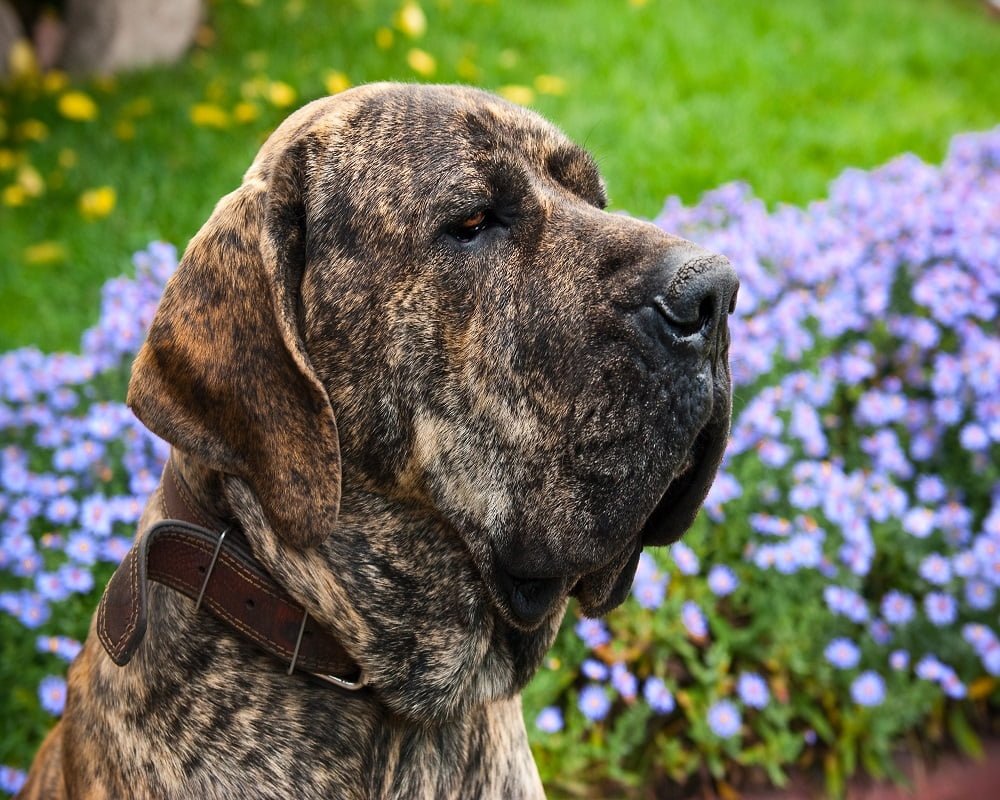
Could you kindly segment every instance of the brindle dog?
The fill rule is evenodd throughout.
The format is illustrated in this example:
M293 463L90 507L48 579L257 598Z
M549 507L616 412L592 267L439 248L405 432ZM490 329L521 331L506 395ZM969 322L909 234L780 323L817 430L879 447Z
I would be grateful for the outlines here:
M129 665L118 667L92 632L70 671L66 711L36 759L23 797L124 798L524 798L544 795L526 739L519 696L552 642L571 596L587 616L602 615L625 599L643 546L669 544L688 528L717 470L731 416L726 315L735 301L737 280L729 262L640 220L605 212L605 189L592 157L535 114L472 88L369 85L309 104L287 119L267 141L237 190L223 199L188 248L168 287L132 375L128 404L153 431L171 443L178 472L206 513L237 523L263 566L319 624L335 634L365 675L366 689L349 694L284 666L171 588L150 583L148 632ZM157 491L139 524L140 534L165 514Z

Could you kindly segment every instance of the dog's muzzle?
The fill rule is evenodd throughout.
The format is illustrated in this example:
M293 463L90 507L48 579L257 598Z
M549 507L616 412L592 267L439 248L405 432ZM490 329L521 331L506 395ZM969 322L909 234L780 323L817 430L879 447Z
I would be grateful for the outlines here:
M640 495L633 498L636 507L653 508L639 528L607 533L602 545L591 554L592 562L578 552L545 552L539 544L517 546L495 559L494 582L516 622L528 627L540 624L568 593L578 598L583 612L597 617L625 601L643 546L670 544L690 527L718 469L728 435L731 401L727 358L729 337L726 316L734 310L739 282L729 260L688 243L672 246L647 274L632 319L648 363L658 370L673 370L690 382L664 382L662 392L688 392L670 407L684 412L665 416L677 418L661 429L663 441L648 441L649 449L663 447L665 442L688 442L684 452L676 454L655 498ZM628 505L628 487L620 495Z

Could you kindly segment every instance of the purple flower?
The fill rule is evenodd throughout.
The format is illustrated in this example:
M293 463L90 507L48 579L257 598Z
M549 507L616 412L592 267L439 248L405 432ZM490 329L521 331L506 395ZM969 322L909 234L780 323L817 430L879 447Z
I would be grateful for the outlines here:
M854 643L844 637L839 637L832 640L827 646L824 651L825 657L830 664L840 669L850 669L856 667L860 660L860 650Z
M67 540L64 549L67 555L77 563L83 565L91 566L97 561L98 553L98 546L94 539L88 534L84 532L78 532L70 536Z
M891 589L883 598L881 605L881 614L888 623L894 625L903 625L909 622L915 614L915 605L913 599L908 595Z
M542 732L550 734L556 733L562 730L564 726L563 716L561 710L555 706L549 706L542 709L536 717L535 722L536 727Z
M736 735L740 730L742 723L741 715L738 709L730 700L719 700L708 709L707 718L709 726L715 735L721 738L729 738Z
M603 681L607 679L609 674L609 670L605 664L595 659L588 658L583 661L580 672L586 677L594 681Z
M35 629L47 621L51 613L48 605L39 593L23 591L15 593L11 592L0 593L0 607L15 617L26 627L30 629Z
M951 568L949 560L938 553L932 553L924 558L921 562L918 570L920 575L927 581L936 585L945 585L951 578Z
M0 792L4 792L12 795L17 794L25 784L27 779L27 773L21 770L8 766L0 766Z
M778 468L783 466L788 462L792 455L792 450L789 446L771 439L764 439L758 446L757 451L760 461L766 466L773 468Z
M69 589L58 572L39 572L35 577L35 586L40 596L46 600L58 602L67 598L72 593Z
M892 630L884 620L876 619L871 622L869 626L869 633L875 643L881 646L885 646L892 640L893 636Z
M80 523L84 529L99 537L105 537L110 534L112 529L113 519L109 505L103 496L95 495L85 499L80 508Z
M945 667L937 658L931 655L924 655L917 663L914 670L916 675L920 678L924 680L936 682L945 674Z
M62 714L66 699L66 684L64 678L57 676L47 676L39 682L38 693L41 707L51 714L58 716Z
M842 586L830 585L825 588L823 593L825 602L831 611L841 615L858 624L866 623L871 616L864 598L852 590Z
M986 450L990 444L990 438L985 429L981 426L974 423L970 423L962 428L960 435L960 442L963 448L970 451L979 452Z
M750 672L740 674L737 685L737 691L742 702L747 706L758 709L763 709L770 700L770 693L766 682L762 676L757 673Z
M941 687L949 698L956 699L962 699L966 697L968 689L953 670L949 670L941 680L940 683Z
M979 564L975 552L971 550L964 550L954 555L951 560L951 565L953 573L958 576L964 578L970 578L975 576L979 571Z
M936 626L950 625L955 621L957 610L957 605L953 596L940 592L929 592L924 599L924 610L929 620Z
M852 683L850 688L852 699L859 705L869 707L881 705L885 698L885 684L881 676L873 671L864 671Z
M590 648L593 649L609 643L611 639L610 635L602 621L598 619L581 618L576 624L574 629L579 638Z
M704 639L707 635L707 624L703 613L697 603L693 601L685 601L682 607L681 619L689 635L695 639Z
M641 580L637 577L632 586L632 593L641 607L646 609L653 610L659 608L664 600L669 579L667 575Z
M998 643L996 635L990 628L980 623L969 623L963 626L962 631L963 638L978 652L986 648L994 645Z
M87 593L94 587L94 579L92 574L89 570L73 564L65 564L59 568L58 573L59 578L67 590L76 593Z
M73 660L82 648L80 642L65 636L39 636L36 640L36 648L38 652L49 653L57 655L64 660L68 662Z
M715 564L709 571L707 578L707 583L709 588L716 596L723 597L727 596L738 588L739 581L731 568L722 564Z
M990 584L982 580L975 579L967 582L965 586L965 599L968 606L975 610L984 611L993 607L996 596L995 588Z
M700 567L699 560L692 549L682 542L677 542L671 546L670 551L679 571L685 575L694 575L698 573Z
M595 684L590 684L580 691L578 699L578 708L589 721L598 721L604 719L610 709L611 703L603 687Z
M928 475L919 477L916 482L916 497L922 503L934 504L943 500L947 495L947 490L945 485L941 479L936 476Z
M114 564L119 564L128 552L132 545L130 540L120 536L111 536L100 543L100 556L101 560Z
M894 650L889 657L889 663L892 669L896 671L903 671L908 667L910 658L908 652L904 650Z
M926 538L934 530L935 516L934 512L926 508L919 507L908 510L903 518L903 527L906 532L918 538Z
M628 700L632 699L637 695L638 689L638 681L634 675L628 671L624 665L619 662L611 666L611 685L619 694L623 698Z
M643 688L643 695L652 710L657 713L662 714L669 714L674 710L676 705L673 695L662 680L654 676L650 676L646 681Z
M79 510L78 504L70 497L60 497L50 502L46 508L46 515L51 522L58 524L69 524L75 520Z

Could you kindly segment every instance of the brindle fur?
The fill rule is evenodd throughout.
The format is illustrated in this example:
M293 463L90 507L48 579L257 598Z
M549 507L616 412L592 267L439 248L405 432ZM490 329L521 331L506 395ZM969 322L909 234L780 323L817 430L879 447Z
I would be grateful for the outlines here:
M606 213L604 187L591 158L538 116L475 89L382 84L314 102L292 115L268 140L237 190L224 198L185 252L133 370L128 403L151 429L172 443L181 474L206 509L241 525L258 558L317 621L334 631L365 672L370 688L354 695L294 674L169 588L151 584L148 633L128 666L114 666L93 631L70 670L66 711L38 754L22 798L536 798L544 794L526 740L519 695L552 642L570 594L593 616L624 599L642 545L670 542L688 526L715 472L730 417L724 321L710 361L651 341L648 296L670 278L667 260L694 247L639 220ZM536 625L519 620L496 581L498 564L525 574L563 575L550 612ZM467 245L448 231L486 206L504 220ZM666 490L695 454L692 487L676 498ZM155 493L139 525L140 533L165 514Z

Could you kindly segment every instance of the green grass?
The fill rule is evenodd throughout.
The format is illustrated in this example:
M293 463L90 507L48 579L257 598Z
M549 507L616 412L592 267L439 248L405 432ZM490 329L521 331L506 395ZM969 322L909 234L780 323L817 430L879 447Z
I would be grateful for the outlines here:
M487 88L531 84L538 74L556 74L568 83L562 96L537 94L533 105L594 151L608 179L614 207L653 217L668 193L690 201L726 180L747 180L764 200L801 203L822 196L829 181L846 166L870 167L906 150L939 161L953 133L996 125L1000 106L1000 29L977 0L802 0L653 0L643 5L620 0L530 3L424 0L428 32L416 42L396 30L393 45L381 50L374 43L376 29L393 24L397 1L309 2L301 0L211 3L209 24L216 37L181 65L119 76L112 82L81 84L100 104L98 120L69 122L55 111L57 95L24 88L4 90L0 146L36 167L47 184L45 194L16 209L0 206L0 350L32 342L46 349L77 347L79 333L96 319L99 286L108 277L128 270L130 254L157 236L182 246L205 220L217 198L235 186L266 133L290 110L259 101L259 119L218 130L192 125L190 106L208 99L229 110L241 99L241 85L256 76L285 81L297 90L297 104L323 94L323 74L332 69L344 71L354 83L385 79L417 80L405 58L415 45L437 58L436 81L469 79ZM76 209L80 192L102 184L114 187L119 201L108 218L87 222ZM42 142L22 142L18 125L28 118L46 122L50 135ZM40 242L56 242L62 253L40 258L27 250ZM114 132L123 119L134 126L134 138L122 141ZM60 167L59 152L68 148L76 154L76 166ZM149 100L151 114L134 114L136 98ZM0 172L0 188L16 180L16 169Z

